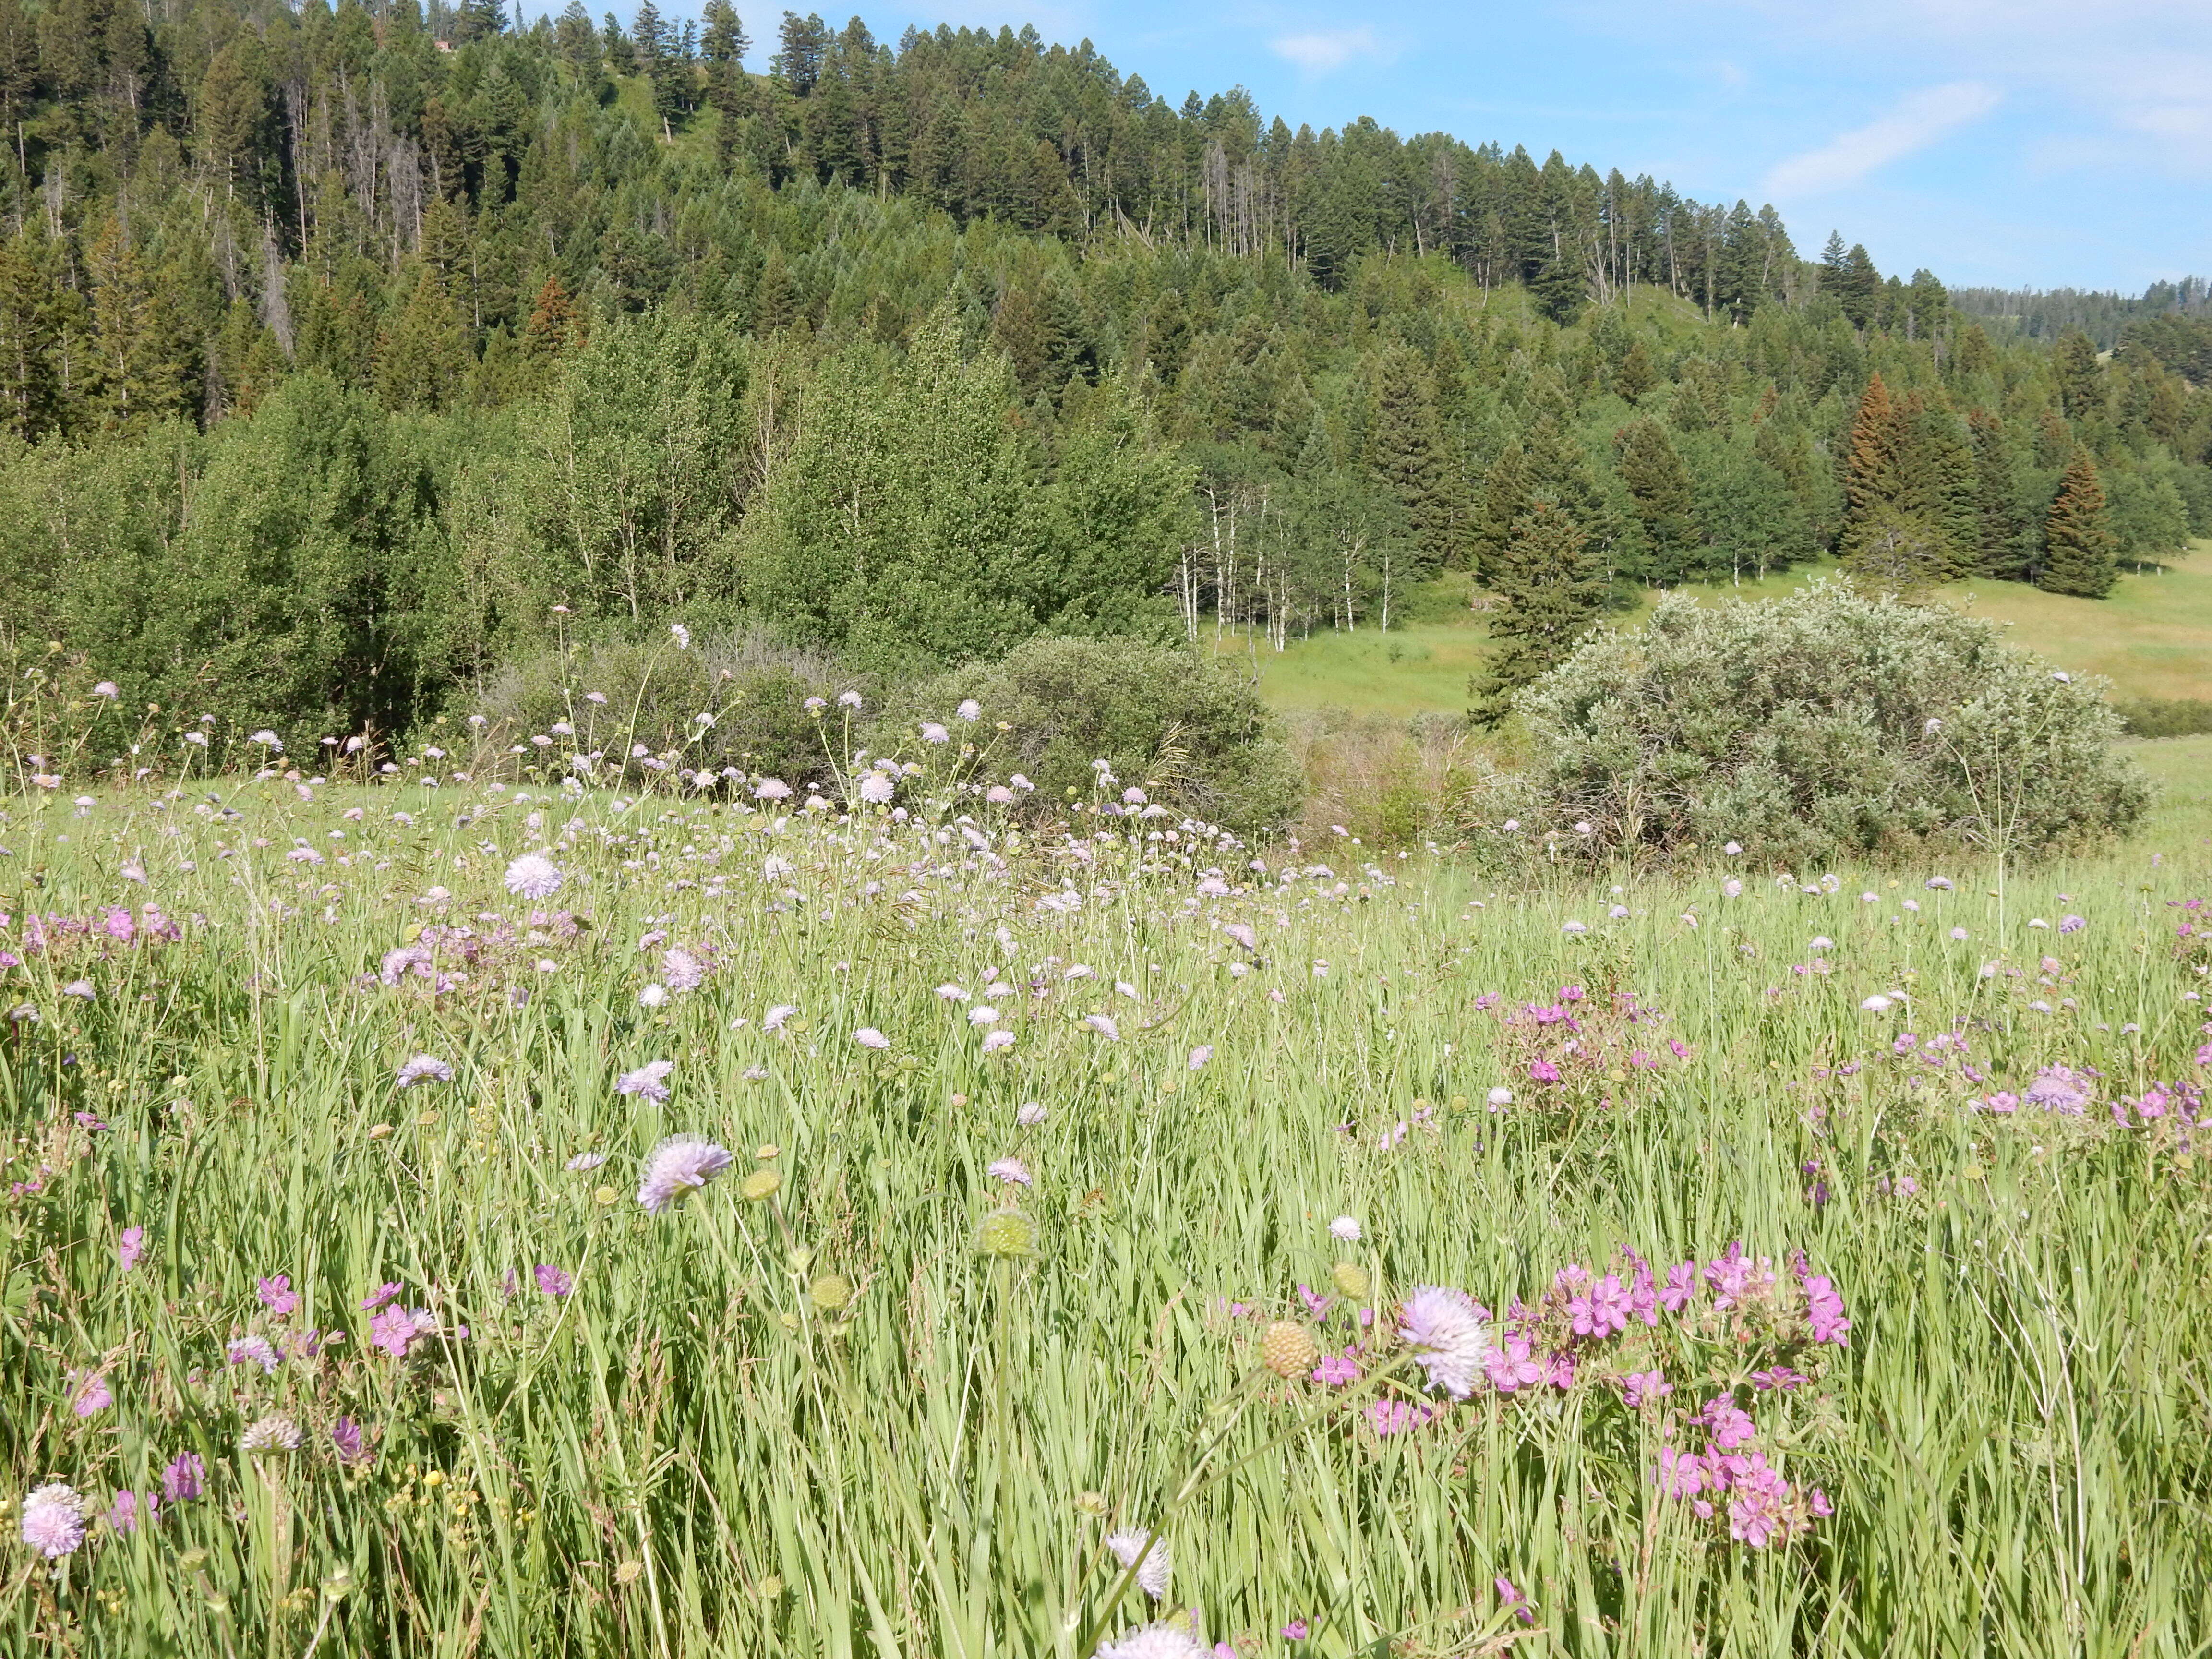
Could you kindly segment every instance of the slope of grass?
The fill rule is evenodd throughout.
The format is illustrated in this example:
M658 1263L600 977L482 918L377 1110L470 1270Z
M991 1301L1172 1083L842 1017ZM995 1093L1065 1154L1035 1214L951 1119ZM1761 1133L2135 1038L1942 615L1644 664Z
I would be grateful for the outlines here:
M2012 641L2073 672L2107 676L2119 697L2212 699L2212 543L2198 542L2188 556L2148 574L2124 573L2112 598L2099 602L2051 594L2018 583L1960 584L1942 592L1942 601L2010 625ZM1338 708L1358 714L1405 717L1425 712L1458 713L1467 707L1467 682L1486 650L1486 630L1476 613L1462 611L1390 631L1326 632L1275 653L1262 641L1254 656L1264 697L1285 712ZM1835 568L1826 565L1738 584L1701 585L1691 590L1703 596L1755 599L1779 597ZM1244 655L1249 644L1240 636L1222 647ZM1633 625L1648 606L1613 625Z

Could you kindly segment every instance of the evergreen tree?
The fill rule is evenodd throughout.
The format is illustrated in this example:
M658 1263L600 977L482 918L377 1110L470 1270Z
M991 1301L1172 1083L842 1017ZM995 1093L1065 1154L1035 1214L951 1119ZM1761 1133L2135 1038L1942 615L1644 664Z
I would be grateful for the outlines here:
M58 423L64 411L53 354L60 333L59 294L47 276L27 228L6 244L0 244L0 428L33 441Z
M1900 488L1898 470L1900 434L1897 412L1880 372L1872 374L1863 394L1850 435L1844 471L1844 518L1838 545L1847 558L1878 508L1894 504Z
M1367 464L1382 489L1397 501L1425 571L1432 571L1462 557L1463 507L1439 426L1429 374L1411 350L1398 347L1379 354L1370 370L1371 405L1367 432Z
M2106 497L2095 463L2086 448L2075 448L2045 528L2043 562L2036 574L2036 585L2049 592L2100 599L2109 595L2118 578L2118 549L2107 520Z
M2069 329L2061 336L2052 354L2052 368L2061 413L2076 426L2103 415L2107 408L2104 371L2094 343L2080 329Z
M1638 573L1650 580L1670 585L1682 581L1687 574L1697 538L1690 477L1666 430L1657 422L1646 418L1632 422L1616 436L1619 473L1628 493L1638 533Z
M2002 418L1978 409L1967 416L1975 463L1974 497L1978 526L1974 573L1991 579L2026 580L2039 554L2038 526L2027 505L2018 459Z
M1901 513L1927 526L1941 545L1941 580L1963 575L1976 568L1981 541L1975 458L1966 430L1948 411L1925 407L1916 395L1899 413L1895 506Z
M1606 570L1580 526L1557 504L1539 500L1516 518L1502 553L1491 568L1490 586L1508 602L1489 622L1493 651L1470 683L1470 717L1481 725L1495 725L1510 712L1511 695L1563 660L1601 614L1607 590Z
M379 339L374 377L378 397L386 409L415 408L437 410L456 401L472 357L453 306L429 264L421 264L409 300Z
M1632 404L1638 403L1661 380L1641 335L1631 341L1613 377L1613 390L1624 399Z

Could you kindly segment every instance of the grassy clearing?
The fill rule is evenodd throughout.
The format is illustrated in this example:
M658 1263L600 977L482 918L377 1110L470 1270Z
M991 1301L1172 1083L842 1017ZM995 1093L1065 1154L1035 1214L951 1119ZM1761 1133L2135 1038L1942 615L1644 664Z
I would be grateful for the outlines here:
M912 783L917 821L794 819L659 800L231 786L221 803L135 795L9 805L6 1002L9 1176L0 1302L0 1490L66 1481L100 1514L190 1453L205 1491L48 1565L12 1545L0 1595L0 1649L94 1654L386 1653L1077 1656L1140 1618L1171 1618L1243 1655L1544 1653L2195 1655L2212 1624L2206 1176L2180 1091L2146 1120L2152 1084L2205 1081L2203 941L2175 931L2212 884L2205 739L2142 745L2148 761L2193 789L2133 846L2035 872L1740 872L1584 889L1503 888L1458 866L1240 848L1210 837L1019 836L981 812L967 836ZM1550 1309L1526 1331L1572 1378L1440 1394L1391 1337L1398 1300L1425 1283ZM1756 1447L1800 1498L1833 1504L1802 1536L1755 1547L1653 1485L1662 1451L1708 1443L1695 1414L1722 1393L1756 1420ZM1554 1274L1714 1261L1735 1240L1773 1263L1774 1288L1577 1335ZM674 1132L713 1136L737 1167L659 1216L634 1198L646 1155ZM1294 1321L1362 1375L1338 1388L1258 1368L1266 1321ZM1174 1547L1171 1589L1152 1605L1103 1547L1109 1528L1158 1526ZM2075 1069L2085 1110L1975 1110L2057 1065ZM1806 1341L1796 1251L1849 1310L1848 1345ZM538 848L565 879L536 903L503 890L507 860ZM108 906L152 902L183 938L118 939ZM296 1451L241 1447L270 1413L298 1425ZM1623 1379L1655 1370L1675 1392L1631 1409ZM394 1073L421 1054L454 1074L404 1091ZM666 1060L665 1101L617 1080ZM1804 1381L1760 1389L1746 1373L1780 1363ZM1527 1005L1573 1011L1577 1047Z
M1962 585L1942 592L1943 601L2011 625L2013 641L2073 672L2106 676L2122 697L2212 699L2212 544L2197 542L2189 556L2152 573L2124 574L2112 597L2101 602L2073 599L2008 582ZM1469 611L1391 630L1318 634L1279 654L1241 639L1223 641L1223 651L1253 656L1265 697L1285 712L1339 708L1355 714L1401 718L1422 713L1459 714L1467 706L1467 682L1484 655L1487 635L1479 617ZM1835 568L1827 566L1741 583L1694 587L1701 594L1753 599L1779 597ZM1642 610L1621 622L1632 625L1644 615Z

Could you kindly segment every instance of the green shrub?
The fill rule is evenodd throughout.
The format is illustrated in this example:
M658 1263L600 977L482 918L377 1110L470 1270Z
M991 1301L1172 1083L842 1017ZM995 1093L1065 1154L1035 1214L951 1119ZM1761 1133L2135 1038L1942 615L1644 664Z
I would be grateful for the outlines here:
M781 777L794 786L830 775L821 724L804 706L808 696L831 698L853 683L830 658L780 645L757 633L715 635L681 649L670 639L549 651L508 665L477 702L482 743L495 758L523 749L522 763L565 772L574 754L592 763L582 770L600 781L727 768ZM648 757L631 758L641 745Z
M2140 738L2164 738L2212 733L2212 699L2116 699L2112 705L2128 736Z
M1866 598L1826 581L1781 601L1700 605L1681 595L1663 599L1646 628L1596 636L1516 700L1537 761L1530 782L1539 816L1528 827L1567 857L1663 854L1735 841L1760 865L1796 869L1848 854L1900 854L1933 844L2025 852L2064 845L2132 826L2147 805L2148 784L2111 745L2121 727L2098 682L2074 679L2002 643L1997 625L1948 610Z
M996 776L1019 770L1036 787L1029 799L1043 811L1093 794L1095 760L1105 759L1118 779L1177 811L1241 830L1279 824L1296 812L1302 797L1299 775L1279 723L1245 678L1182 647L1124 638L1040 638L1023 644L1001 660L939 676L900 696L871 735L884 751L912 751L921 720L950 722L960 702L972 697L982 706L977 742L997 741L988 769Z

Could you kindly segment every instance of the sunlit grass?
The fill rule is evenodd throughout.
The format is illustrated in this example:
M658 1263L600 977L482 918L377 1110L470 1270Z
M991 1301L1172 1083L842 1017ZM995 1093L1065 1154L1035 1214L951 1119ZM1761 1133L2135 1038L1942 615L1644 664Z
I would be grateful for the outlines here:
M2111 1127L2106 1105L2160 1080L2203 1079L2203 980L2171 906L2212 889L2203 738L2142 748L2183 790L2142 842L2039 871L1841 871L1833 894L1753 870L1734 900L1712 874L1557 890L1334 842L1286 861L1332 869L1279 884L1281 848L1043 837L1022 846L978 811L989 857L932 828L777 820L725 807L363 789L304 801L283 781L226 789L235 819L138 793L9 806L7 950L21 953L25 915L154 902L184 927L182 945L49 950L7 971L6 1102L12 1162L0 1320L0 1486L149 1487L181 1451L205 1457L209 1492L125 1537L95 1532L58 1577L11 1544L0 1610L7 1651L264 1653L402 1653L1064 1654L1140 1616L1100 1548L1109 1527L1153 1524L1220 1425L1219 1474L1170 1516L1176 1605L1238 1653L1357 1653L1466 1654L1511 1629L1520 1652L2197 1654L2212 1620L2205 1302L2212 1193L2185 1131ZM1228 1303L1291 1318L1341 1260L1372 1274L1382 1308L1418 1283L1461 1285L1492 1309L1540 1294L1565 1264L1710 1256L1733 1242L1834 1277L1854 1322L1849 1348L1807 1350L1804 1395L1753 1401L1776 1454L1837 1504L1805 1540L1753 1551L1654 1494L1663 1415L1626 1413L1598 1352L1576 1390L1475 1397L1418 1431L1379 1439L1310 1384L1249 1391L1255 1331ZM1500 1014L1572 983L1658 1010L1687 1054L1550 1094L1526 1075ZM669 1132L708 1133L737 1155L732 1173L657 1218L634 1200L640 1158ZM451 991L376 981L380 959L428 922L496 940ZM2092 1114L1998 1120L1963 1103L2058 1063L2099 1073ZM362 1298L390 1280L439 1328L405 1365L371 1349ZM507 859L546 839L569 882L547 903L589 921L576 935L500 888ZM313 1327L348 1339L272 1373L222 1363L230 1339ZM1892 1053L1904 1030L1961 1032L1986 1083ZM289 1458L240 1452L242 1426L269 1409L296 1416L308 1442ZM671 943L713 955L701 989L641 1005ZM977 1224L1012 1200L1034 1227L1033 1255L979 1252ZM968 1015L995 967L1012 1050L987 1057ZM672 1060L667 1102L613 1092L620 1072ZM450 1062L454 1082L398 1091L394 1070L418 1052ZM340 1415L364 1426L372 1459L347 1469L328 1441ZM98 1370L115 1403L76 1418L76 1375ZM1492 1583L1502 1574L1534 1599L1535 1626L1516 1624ZM277 1320L256 1285L282 1272L303 1304ZM540 1262L574 1275L569 1298L534 1287ZM985 1166L1012 1154L1036 1184L1006 1188ZM117 1241L145 1228L141 1264L118 1271ZM1355 1334L1340 1304L1320 1329L1328 1347ZM1237 891L1197 895L1209 866Z

